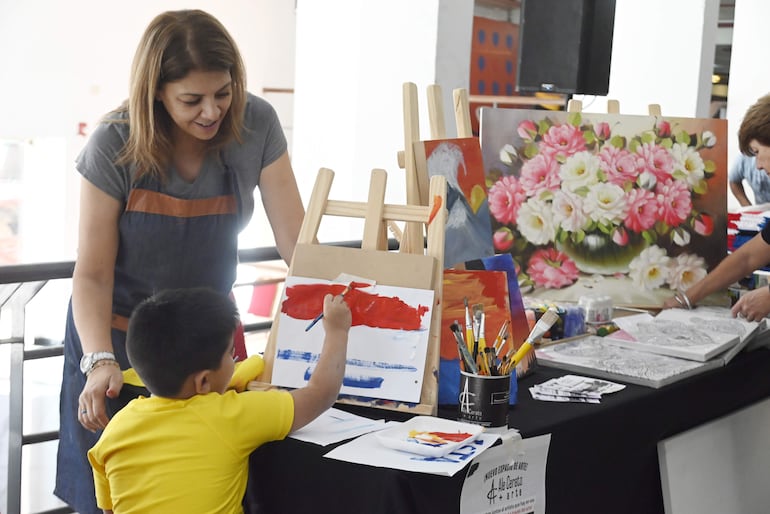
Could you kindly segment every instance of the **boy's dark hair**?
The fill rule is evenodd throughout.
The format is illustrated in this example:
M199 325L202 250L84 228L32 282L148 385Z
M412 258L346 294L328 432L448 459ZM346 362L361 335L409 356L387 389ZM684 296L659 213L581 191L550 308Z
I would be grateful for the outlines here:
M162 291L146 299L137 306L130 317L127 333L126 348L130 363L152 394L165 397L174 397L179 393L186 379L197 371L219 368L224 353L229 349L239 318L235 303L226 296L207 288L189 288Z
M754 155L750 147L750 143L753 139L765 146L770 146L770 93L758 99L751 107L747 110L742 121L738 132L739 146L741 153L748 155Z

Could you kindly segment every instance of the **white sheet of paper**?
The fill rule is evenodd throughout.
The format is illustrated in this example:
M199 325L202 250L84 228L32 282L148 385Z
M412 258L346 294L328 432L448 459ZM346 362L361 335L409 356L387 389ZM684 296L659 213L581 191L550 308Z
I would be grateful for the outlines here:
M551 435L547 434L523 440L516 434L511 437L503 436L503 444L487 450L473 461L479 467L473 466L464 482L460 500L460 514L492 514L496 513L517 514L544 514L546 510L545 474Z
M324 446L355 437L370 432L382 430L386 425L384 420L374 420L334 408L330 408L313 421L301 429L292 433L289 437L319 445Z
M377 439L375 433L368 433L337 447L324 456L328 458L378 467L382 467L447 476L452 476L458 472L472 459L488 448L500 438L499 434L482 433L474 441L443 457L428 457L392 449L383 446ZM398 422L390 422L385 425L389 427Z
M405 330L378 328L362 325L354 325L349 332L346 371L340 394L416 403L420 401L426 359L434 291L381 285L356 289L363 293L398 299L414 309L419 306L427 308L421 318L421 327L417 330ZM306 385L318 359L325 335L322 321L306 332L310 320L293 318L282 312L279 320L272 383L284 387L298 388ZM286 298L286 290L295 285L308 284L329 284L337 282L305 277L288 276L282 304Z

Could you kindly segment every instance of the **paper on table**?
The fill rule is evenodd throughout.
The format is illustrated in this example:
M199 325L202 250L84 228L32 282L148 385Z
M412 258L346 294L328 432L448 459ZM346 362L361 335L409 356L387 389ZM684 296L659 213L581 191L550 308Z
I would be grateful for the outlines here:
M471 514L495 514L499 513L516 514L528 513L537 514L546 514L546 469L551 433L523 440L519 435L504 434L502 444L490 449L474 460L463 483L460 499L460 512Z
M533 399L544 401L562 402L583 403L588 403L597 404L601 403L601 398L571 396L565 395L553 394L541 392L531 386L529 390Z
M609 394L625 389L625 385L595 378L576 375L565 375L560 377L554 378L535 386L536 391L543 393L555 395L600 398L604 394Z
M288 437L324 446L355 437L370 432L382 430L386 425L384 420L375 420L349 413L340 409L330 408L313 421L301 429L294 432Z
M378 467L382 467L447 476L452 476L465 467L465 465L499 439L499 434L482 433L475 440L447 455L442 457L427 457L388 448L379 443L375 434L371 433L361 436L330 451L324 456L333 459ZM387 422L386 427L392 427L398 422Z

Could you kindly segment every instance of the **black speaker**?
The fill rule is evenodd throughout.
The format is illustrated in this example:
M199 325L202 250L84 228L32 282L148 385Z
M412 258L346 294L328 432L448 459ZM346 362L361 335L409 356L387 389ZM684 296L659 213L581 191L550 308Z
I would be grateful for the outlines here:
M543 91L573 94L606 95L608 91L615 12L615 0L521 0L520 39L517 80L517 90L523 92Z

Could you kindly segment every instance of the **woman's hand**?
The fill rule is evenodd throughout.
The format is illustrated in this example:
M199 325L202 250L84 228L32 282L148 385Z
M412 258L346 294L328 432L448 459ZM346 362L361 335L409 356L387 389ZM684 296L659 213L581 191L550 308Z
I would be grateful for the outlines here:
M93 432L104 429L109 421L106 409L106 398L116 398L119 394L123 384L123 373L117 365L105 364L94 368L88 376L86 383L79 397L78 406L79 404L78 420L84 428Z
M761 287L761 288L750 291L742 295L731 310L734 317L741 317L749 321L761 321L770 311L770 289L767 287Z
M684 306L678 301L677 301L675 296L674 296L667 298L663 303L663 309L678 308L684 308Z

